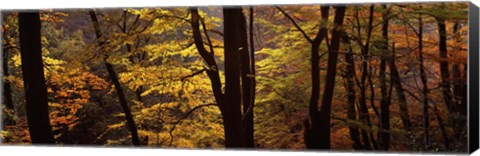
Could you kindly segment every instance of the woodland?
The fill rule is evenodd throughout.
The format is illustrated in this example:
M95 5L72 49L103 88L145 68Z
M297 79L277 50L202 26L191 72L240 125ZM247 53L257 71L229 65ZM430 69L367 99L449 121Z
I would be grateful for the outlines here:
M1 144L26 145L128 147L282 150L388 151L467 152L467 69L468 2L446 2L442 3L328 4L315 5L225 6L136 8L107 8L52 10L2 10L2 123Z

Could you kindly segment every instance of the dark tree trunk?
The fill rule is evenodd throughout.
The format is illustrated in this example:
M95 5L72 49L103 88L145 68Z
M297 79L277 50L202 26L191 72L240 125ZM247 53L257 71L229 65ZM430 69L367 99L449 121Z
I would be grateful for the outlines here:
M107 57L108 57L105 53L104 61L103 61L108 73L111 80L114 85L115 88L119 99L119 102L124 112L127 123L127 125L131 134L133 146L134 145L136 146L141 145L137 130L137 128L134 120L129 106L122 88L117 75L114 69L113 65L107 62ZM103 49L104 45L104 43L101 38L101 32L98 20L94 11L90 9L89 13L94 27L97 40L97 41L101 49Z
M383 20L382 27L382 32L383 42L381 46L382 53L381 54L380 73L379 77L381 93L381 97L380 106L381 110L380 119L380 125L379 127L383 130L378 133L379 146L378 146L380 150L388 150L389 146L390 137L389 132L384 132L390 130L390 121L389 123L390 117L390 111L389 109L390 105L390 101L388 95L388 91L386 79L386 73L387 57L389 53L388 46L388 18L387 20L388 13L386 5L381 5L385 11L382 16Z
M51 144L55 143L52 133L52 129L50 123L47 96L47 90L45 82L44 72L42 59L41 36L41 23L38 11L33 12L19 13L19 19L18 17L20 40L21 54L22 72L23 76L26 100L26 104L27 118L30 135L31 140L33 144Z
M247 35L245 35L245 41L242 41L243 45L246 49L241 53L242 65L241 63L242 69L242 75L243 109L243 120L245 140L245 147L254 148L254 131L253 127L254 121L254 116L253 109L254 111L255 91L255 60L254 55L253 32L253 25L254 19L253 14L253 7L249 7L249 32L248 36L249 41L246 40ZM241 28L246 28L246 25L241 25ZM248 42L250 45L249 50L247 50ZM246 21L243 19L241 19L241 22ZM241 33L245 32L241 29Z
M412 138L413 134L412 133L412 126L410 118L409 111L406 98L403 87L401 83L401 79L395 62L396 58L395 57L395 44L392 44L392 52L390 64L390 75L392 83L392 84L395 88L398 99L399 100L400 114L403 125L408 134L408 138Z
M205 61L208 66L207 72L207 76L208 76L211 82L211 86L214 94L215 99L221 111L223 116L224 111L223 106L224 101L223 97L224 95L222 91L222 85L218 71L218 66L215 60L213 53L213 49L214 48L210 47L211 52L208 52L204 45L204 42L202 38L199 21L201 17L199 16L197 8L190 8L190 11L192 15L191 18L192 33L196 47L203 60ZM224 121L225 123L225 118Z
M345 62L347 63L346 70L345 74L343 75L346 82L345 87L347 91L347 95L348 103L347 113L348 119L355 121L357 121L357 115L355 107L356 96L356 92L354 88L355 67L355 65L353 55L353 49L350 44L350 40L348 34L344 33L343 38L344 39L342 39L345 44L349 45L347 54L346 52L345 55ZM351 140L354 142L353 147L355 149L363 149L362 145L360 141L358 128L357 128L353 126L349 126L349 131Z
M14 111L14 107L12 99L11 83L7 81L3 80L3 101L7 109ZM9 53L7 48L3 47L3 77L7 77L10 75L9 72L9 67L8 63L10 56L9 58Z
M445 20L441 18L436 18L437 22L439 35L439 48L440 64L441 80L442 78L441 85L445 103L450 112L454 111L456 109L454 104L453 103L451 90L450 81L449 64L447 60L448 58L447 48L447 44L446 29Z
M428 107L429 103L428 98L429 91L427 83L427 78L424 65L423 50L423 23L422 18L418 18L419 22L418 41L419 57L420 67L419 67L422 85L423 85L422 93L423 109L423 121L424 125L423 130L424 130L423 141L425 146L428 146L429 138L429 114Z
M356 40L362 47L361 51L362 57L362 73L360 82L358 85L360 89L359 107L360 109L360 120L364 123L369 127L373 126L372 125L370 120L370 116L368 111L366 95L366 81L370 74L368 69L370 57L369 56L369 48L370 40L373 28L373 21L374 5L371 5L369 9L370 9L370 14L369 18L367 34L367 39L364 45L360 39ZM365 149L376 149L376 142L374 137L372 133L367 133L365 130L361 130L363 145ZM355 12L356 17L355 18L357 22L357 35L360 36L361 32L360 21L358 11ZM372 89L372 95L374 94L374 90ZM371 106L374 108L374 105Z
M331 107L335 85L336 72L338 55L341 36L343 32L342 26L343 24L346 8L345 6L335 6L334 27L332 31L332 36L331 43L328 48L328 64L324 91L322 99L322 104L319 119L320 125L319 129L321 142L319 149L330 149L330 130L331 124L330 119L331 111Z
M410 119L409 111L407 103L407 101L401 81L400 75L397 68L395 61L396 60L395 55L396 54L392 53L390 64L390 71L391 81L393 81L393 85L394 85L399 102L401 120L405 129L408 133L411 133L412 127L412 125ZM393 52L396 50L394 49L391 51Z
M252 148L254 144L253 139L253 110L252 95L255 95L252 92L252 81L251 72L251 61L250 53L248 45L247 26L246 19L242 11L239 20L240 24L238 30L239 28L239 38L241 46L240 54L241 64L240 62L241 78L241 90L242 104L243 110L242 117L243 135L244 141L243 143L244 147L248 147Z
M206 50L200 29L200 25L199 22L201 18L198 13L198 8L189 8L192 15L191 18L192 33L196 47L199 53L208 66L206 71L209 78L211 82L211 86L214 94L215 99L222 115L222 118L224 126L225 146L228 147L233 147L228 139L236 139L231 136L232 132L229 132L230 128L227 128L225 125L230 122L230 118L225 114L228 114L224 100L224 94L222 91L222 86L218 70L218 67L214 57L214 53L212 45L210 45L210 53ZM204 25L204 32L207 32ZM208 34L206 34L207 38L208 41ZM233 141L236 142L242 142L240 141ZM227 139L227 135L229 136ZM227 146L227 142L229 143Z
M452 74L454 85L453 91L455 96L455 104L457 109L454 111L458 112L463 115L466 116L467 109L467 105L466 101L467 97L466 77L466 73L465 71L462 75L462 71L460 68L461 64L459 63L454 63L452 66L452 70L453 74ZM460 28L460 24L458 22L454 24L452 33L457 37L459 36L457 33ZM458 38L454 38L455 42L459 42ZM455 48L455 50L460 50L457 48ZM466 69L466 67L463 68Z
M311 43L311 69L312 85L311 96L309 104L309 119L311 123L305 120L305 133L304 140L305 138L305 143L308 149L322 149L322 142L328 141L328 145L330 140L322 140L321 133L328 133L326 132L320 132L320 113L318 110L318 103L320 96L320 79L319 56L319 47L322 41L327 35L326 20L323 19L328 19L330 6L325 6L321 8L322 21L320 25L322 26L317 34L315 38Z
M392 49L391 60L389 64L390 68L390 74L391 80L393 83L394 88L395 88L399 103L400 110L400 114L403 125L409 136L411 135L412 125L411 123L407 101L401 81L400 75L398 71L398 69L396 65L396 57L394 44L392 44Z
M224 116L227 120L224 124L225 132L226 147L242 147L242 130L241 93L241 89L240 78L241 74L240 70L241 58L240 54L243 53L247 54L245 46L242 41L246 41L243 35L245 33L241 27L245 25L242 10L241 8L223 8L224 26L224 30L225 72L225 112Z

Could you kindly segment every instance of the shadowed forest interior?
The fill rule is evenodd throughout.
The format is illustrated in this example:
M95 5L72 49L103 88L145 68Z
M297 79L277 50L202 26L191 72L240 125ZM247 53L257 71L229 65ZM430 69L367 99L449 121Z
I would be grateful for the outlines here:
M50 10L2 10L2 125L1 142L5 144L40 144L180 148L227 148L336 150L421 151L467 152L467 68L468 2L446 2L442 3L409 3L261 6L225 7L218 6L204 7L127 8Z

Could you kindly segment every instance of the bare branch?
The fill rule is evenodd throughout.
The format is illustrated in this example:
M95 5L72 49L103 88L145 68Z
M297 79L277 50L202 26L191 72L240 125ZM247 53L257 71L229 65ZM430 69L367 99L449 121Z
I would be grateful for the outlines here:
M171 138L169 143L169 147L171 145L174 139L173 135L173 131L174 131L177 125L185 119L196 110L203 107L210 106L217 106L217 104L203 104L205 105L200 105L195 107L186 113L179 119L175 122L172 124L174 124L170 131L169 132Z
M306 39L311 43L313 43L313 41L306 33L296 22L294 19L281 8L277 6L274 6L286 17L287 17L298 30L299 31L301 32L305 39Z
M204 68L203 69L195 72L189 75L185 76L179 79L182 81L182 82L186 80L185 79L193 77L202 73L206 71L208 69Z

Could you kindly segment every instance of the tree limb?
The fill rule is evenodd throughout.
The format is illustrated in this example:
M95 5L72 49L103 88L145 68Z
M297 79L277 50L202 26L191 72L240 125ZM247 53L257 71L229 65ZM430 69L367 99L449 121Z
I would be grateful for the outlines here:
M216 106L217 104L203 104L205 105L200 105L195 107L186 113L179 119L175 122L172 124L174 124L173 126L169 132L171 138L169 143L169 147L171 145L174 139L173 134L173 132L178 124L185 119L196 110L203 107L210 106L214 106L214 105Z
M296 22L293 18L289 15L281 8L277 6L274 7L276 8L286 17L287 17L298 30L299 31L301 32L305 39L309 41L311 43L313 43L313 41L306 33Z

